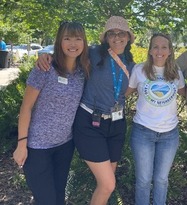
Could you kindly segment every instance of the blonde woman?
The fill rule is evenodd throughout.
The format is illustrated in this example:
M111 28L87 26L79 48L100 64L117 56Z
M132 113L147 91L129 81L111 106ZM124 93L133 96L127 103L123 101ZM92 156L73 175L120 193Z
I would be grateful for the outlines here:
M138 100L136 106L136 113L133 119L134 123L133 124L131 136L131 147L135 162L136 181L135 204L138 205L150 205L150 200L151 184L153 180L153 205L165 205L168 185L168 176L177 150L179 143L179 133L177 125L178 124L177 111L177 104L176 99L178 94L185 96L185 83L182 73L175 64L172 43L169 36L164 34L158 33L160 34L154 34L151 39L148 51L148 57L146 63L139 64L134 67L130 78L129 85L126 96L132 92L137 91L138 93Z

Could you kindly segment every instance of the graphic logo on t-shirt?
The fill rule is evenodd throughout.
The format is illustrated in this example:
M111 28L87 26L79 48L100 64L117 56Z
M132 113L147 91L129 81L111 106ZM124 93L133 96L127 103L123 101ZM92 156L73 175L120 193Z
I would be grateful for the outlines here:
M171 102L175 97L177 92L177 88L174 82L167 82L163 77L159 76L158 75L157 80L154 81L146 80L143 86L143 92L146 99L150 104L161 107L165 106L171 103Z

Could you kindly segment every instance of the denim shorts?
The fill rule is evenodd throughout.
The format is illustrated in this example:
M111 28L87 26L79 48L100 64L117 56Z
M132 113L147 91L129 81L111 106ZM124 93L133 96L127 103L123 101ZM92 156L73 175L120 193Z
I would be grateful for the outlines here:
M112 122L111 119L106 119L101 118L100 127L93 127L92 122L92 115L81 107L79 107L76 116L74 123L73 130L73 136L76 147L82 159L93 162L103 162L109 160L112 162L116 162L120 160L123 147L125 139L126 127L126 122L125 118Z

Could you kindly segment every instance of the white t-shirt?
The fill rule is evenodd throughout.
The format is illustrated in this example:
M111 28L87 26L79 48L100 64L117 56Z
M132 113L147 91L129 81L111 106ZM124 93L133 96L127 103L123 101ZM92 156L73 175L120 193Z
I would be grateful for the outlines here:
M133 119L133 121L146 127L157 132L166 132L171 130L176 127L178 123L177 110L177 104L176 100L177 94L178 89L183 88L185 85L184 78L180 69L179 72L180 80L176 79L172 82L165 81L163 77L164 67L160 67L154 66L156 73L157 80L151 82L146 76L142 69L144 64L142 63L134 66L130 79L129 83L129 87L133 88L137 88L138 92L138 98L136 106L136 113Z

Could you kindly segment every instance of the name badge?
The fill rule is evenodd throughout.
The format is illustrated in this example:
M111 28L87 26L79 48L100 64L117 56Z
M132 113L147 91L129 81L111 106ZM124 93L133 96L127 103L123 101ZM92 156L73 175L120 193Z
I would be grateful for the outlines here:
M64 84L66 84L67 86L68 82L68 79L64 77L59 76L58 78L58 82Z
M112 121L114 121L118 120L123 119L124 115L123 110L123 106L116 104L115 105L115 106L111 108L111 111Z

